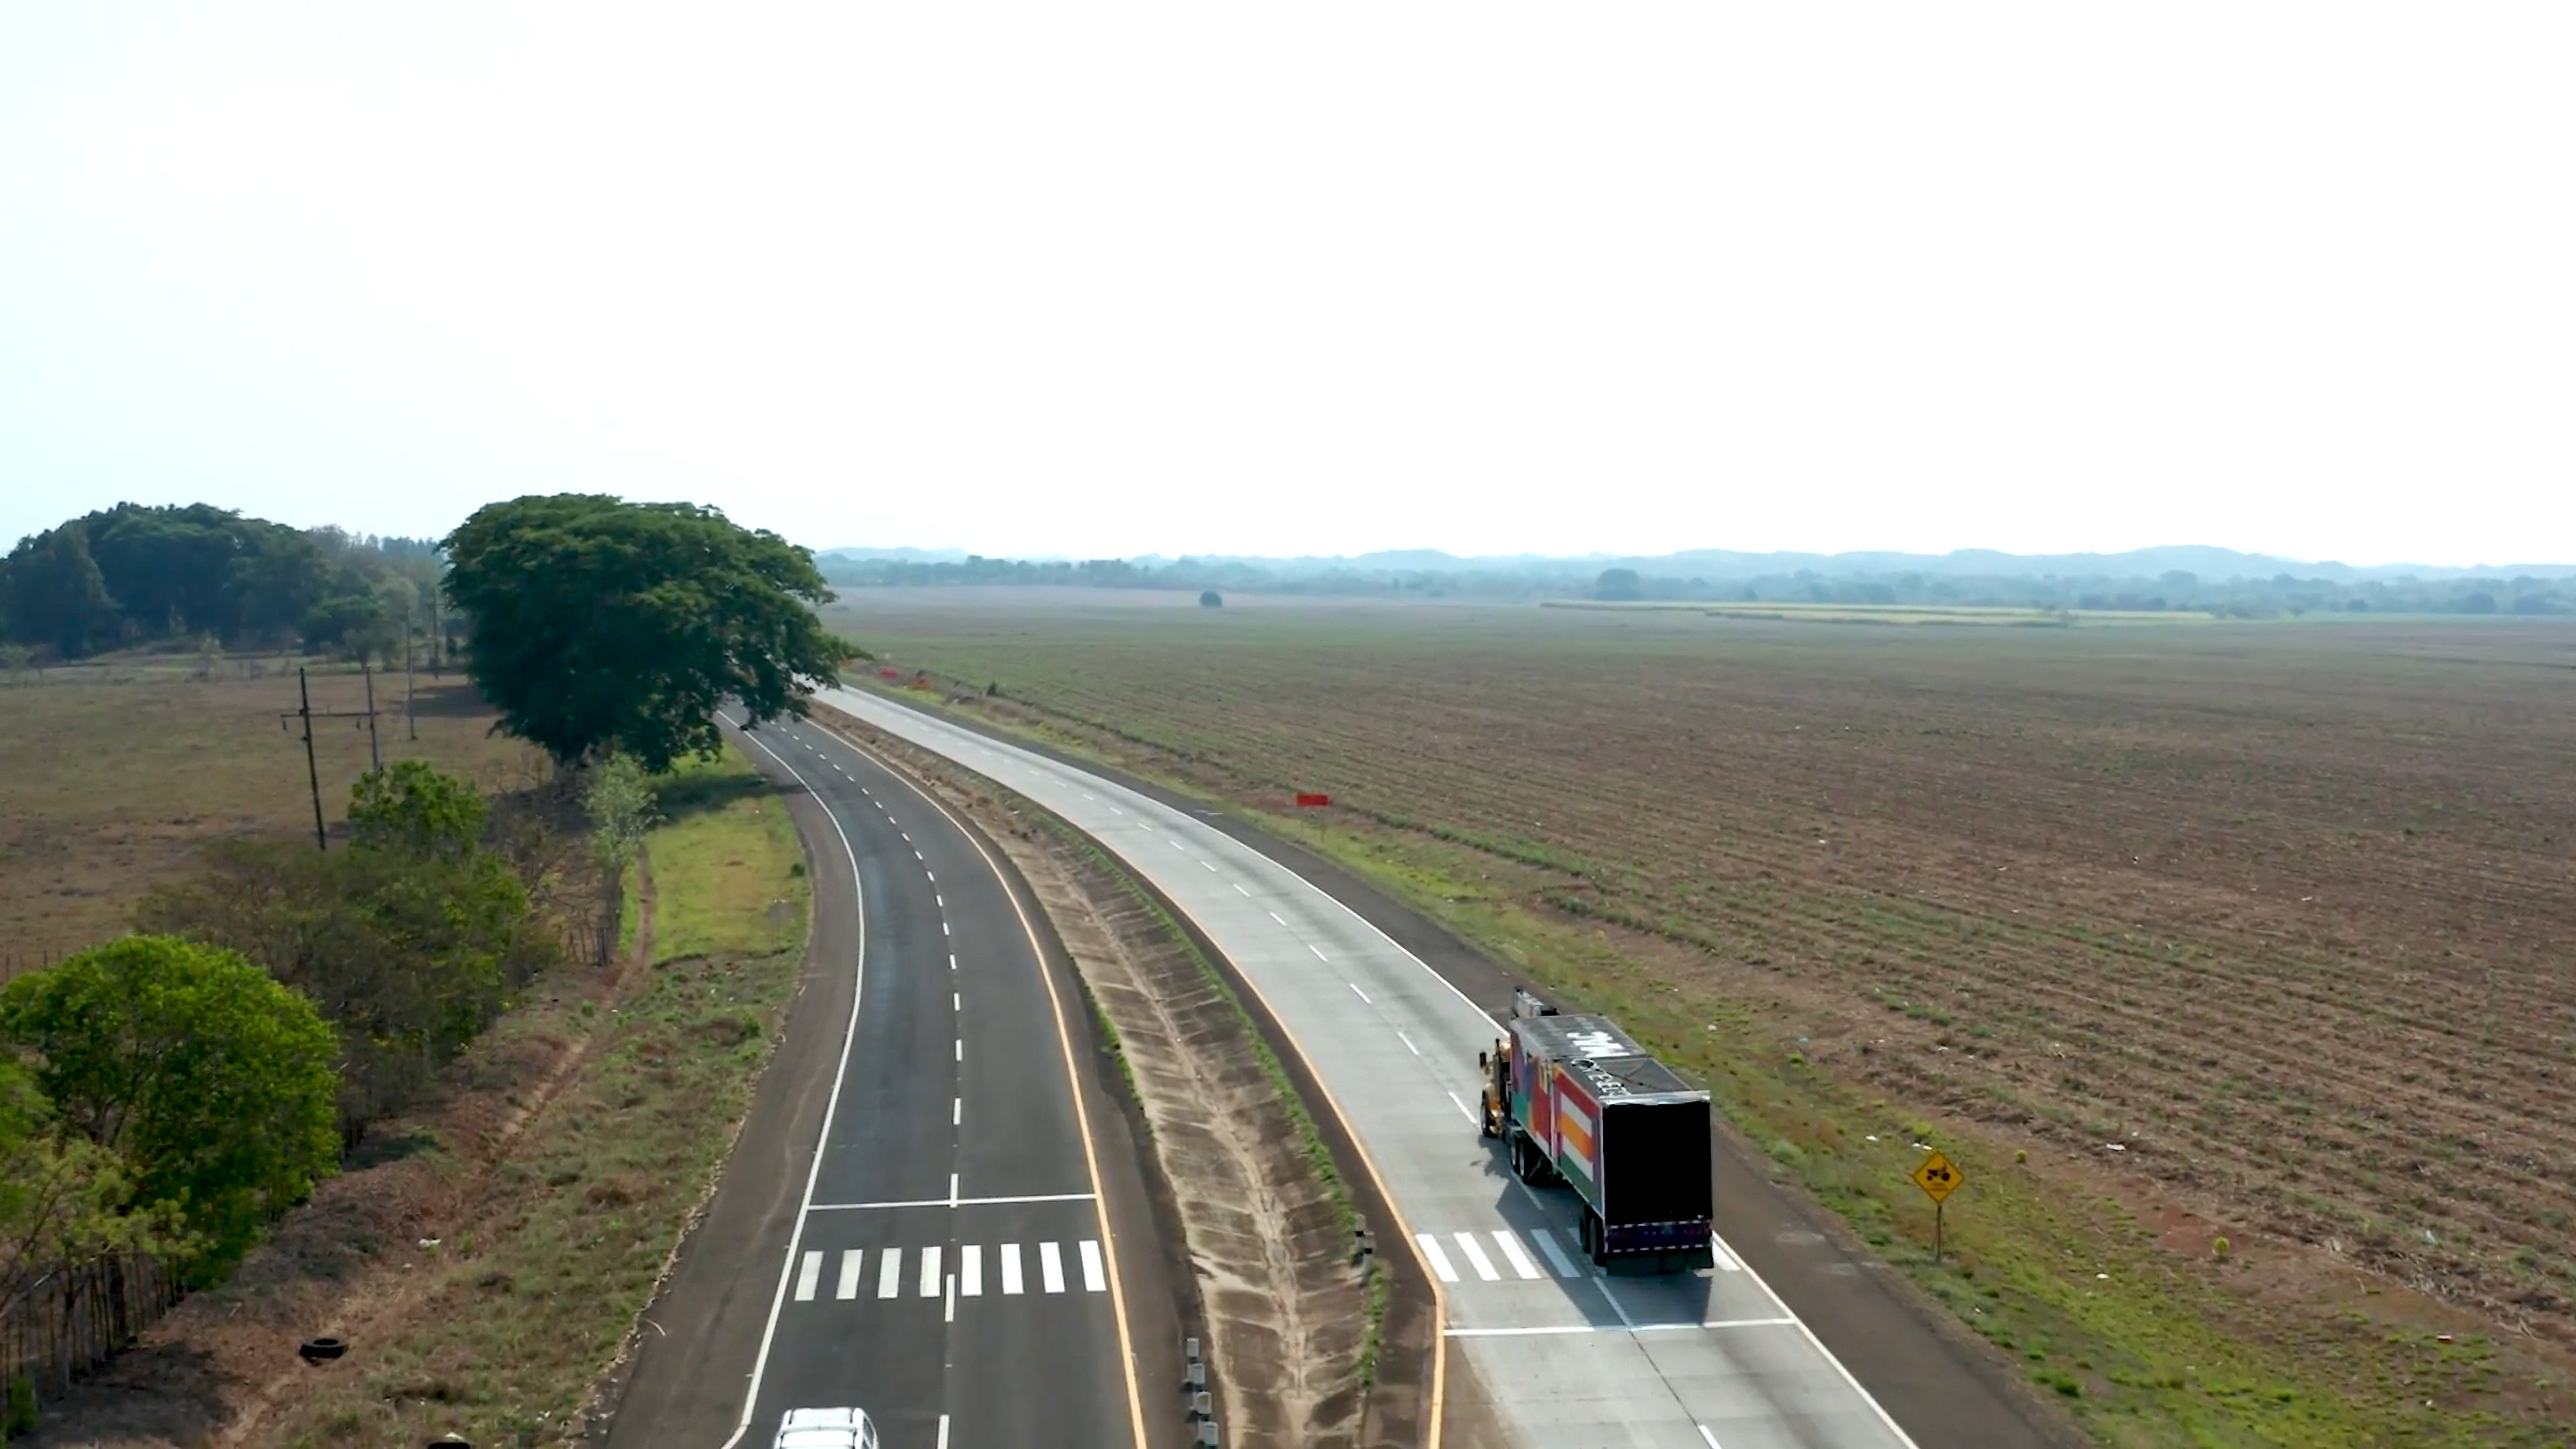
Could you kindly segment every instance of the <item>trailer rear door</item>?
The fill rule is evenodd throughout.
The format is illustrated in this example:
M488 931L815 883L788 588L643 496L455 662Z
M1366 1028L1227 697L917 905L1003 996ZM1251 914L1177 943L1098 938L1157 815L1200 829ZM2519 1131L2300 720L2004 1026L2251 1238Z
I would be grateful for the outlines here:
M1600 1111L1603 1221L1614 1224L1707 1220L1712 1212L1709 1102L1704 1097L1638 1101L1609 1100Z

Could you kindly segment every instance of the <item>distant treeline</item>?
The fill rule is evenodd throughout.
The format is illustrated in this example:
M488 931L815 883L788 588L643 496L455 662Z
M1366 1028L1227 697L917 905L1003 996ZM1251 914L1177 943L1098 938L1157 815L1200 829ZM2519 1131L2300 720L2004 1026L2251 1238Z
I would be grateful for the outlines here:
M0 641L56 659L77 659L111 649L173 642L195 648L295 646L382 659L399 655L407 624L433 650L445 633L436 596L442 561L432 540L358 536L333 528L300 530L204 504L159 507L119 504L21 540L0 564Z
M848 558L823 555L816 560L829 582L840 587L925 586L1056 586L1322 595L1415 594L1500 598L1566 597L1583 591L1563 574L1521 573L1493 570L1422 570L1328 566L1312 569L1278 570L1245 561L1183 559L1158 565L1115 559L1076 561L1031 561L970 556L962 562Z
M837 586L1055 586L1321 595L1517 599L1573 598L1952 605L2023 608L2206 612L2233 618L2267 618L2326 612L2576 615L2576 578L2490 577L2328 579L2280 573L2267 577L2208 578L2180 569L2145 577L1959 574L1918 570L1830 573L1807 569L1737 576L1669 577L1624 567L1588 575L1562 568L1405 569L1329 566L1279 570L1240 560L1179 560L1155 566L1118 559L1039 562L971 556L961 562L824 557L817 561Z
M1597 575L1589 596L1617 600L1749 601L1854 604L1934 604L2055 610L2190 611L2230 618L2271 618L2333 612L2576 615L2576 579L2512 578L2379 579L2340 581L2282 573L2268 578L2203 579L2188 571L2169 571L2153 578L1976 577L1932 575L1918 572L1828 577L1809 572L1734 580L1660 578L1613 568Z

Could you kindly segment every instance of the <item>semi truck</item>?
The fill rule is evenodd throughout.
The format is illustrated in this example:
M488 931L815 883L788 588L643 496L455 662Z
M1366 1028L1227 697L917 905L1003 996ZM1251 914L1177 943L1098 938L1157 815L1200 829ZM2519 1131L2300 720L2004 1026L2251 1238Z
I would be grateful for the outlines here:
M1562 1014L1525 990L1516 990L1505 1034L1478 1060L1484 1079L1481 1134L1501 1141L1518 1178L1534 1186L1562 1180L1582 1204L1577 1242L1597 1267L1614 1272L1680 1272L1711 1265L1712 1205L1710 1096L1689 1086L1604 1016Z

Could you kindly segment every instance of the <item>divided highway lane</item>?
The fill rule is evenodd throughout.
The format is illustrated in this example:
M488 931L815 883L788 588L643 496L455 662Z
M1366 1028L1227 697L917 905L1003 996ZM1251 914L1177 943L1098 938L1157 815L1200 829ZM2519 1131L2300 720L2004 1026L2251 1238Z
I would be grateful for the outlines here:
M1276 862L1197 819L1111 782L870 695L835 689L822 701L981 772L1072 821L1153 880L1228 955L1305 1054L1376 1170L1429 1268L1443 1283L1453 1368L1463 1359L1493 1412L1524 1445L1636 1446L1641 1449L1912 1449L1913 1441L1766 1285L1722 1242L1711 1270L1663 1278L1603 1278L1576 1251L1571 1199L1521 1185L1476 1134L1474 1061L1496 1033L1492 1019L1438 975L1355 914Z
M772 1191L760 1244L735 1254L728 1282L682 1272L655 1318L681 1332L647 1342L614 1436L621 1444L764 1449L786 1409L855 1404L871 1413L887 1449L1028 1443L1141 1449L1143 1432L1118 1261L1060 1013L1028 928L1007 886L973 839L912 788L830 734L782 720L740 737L773 771L796 779L829 816L813 851L846 858L816 872L817 908L856 914L846 945L818 919L817 939L860 968L833 1061L812 1063L808 1090L829 1089L824 1114L793 1146L805 1179L792 1199ZM690 1312L689 1291L727 1302ZM699 1239L723 1217L722 1195ZM760 1163L743 1165L760 1189Z

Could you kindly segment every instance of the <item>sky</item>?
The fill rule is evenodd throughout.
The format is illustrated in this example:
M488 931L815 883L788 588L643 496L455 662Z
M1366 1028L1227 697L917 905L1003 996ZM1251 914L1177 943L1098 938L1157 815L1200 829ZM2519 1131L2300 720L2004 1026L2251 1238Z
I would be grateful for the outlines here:
M961 547L990 554L1663 552L1681 548L2073 551L2196 542L2354 564L2576 561L2575 9L2562 5L1342 5L304 5L83 2L0 6L0 544L113 501L212 502L296 524L437 535L487 501L556 490L702 502L810 545Z

